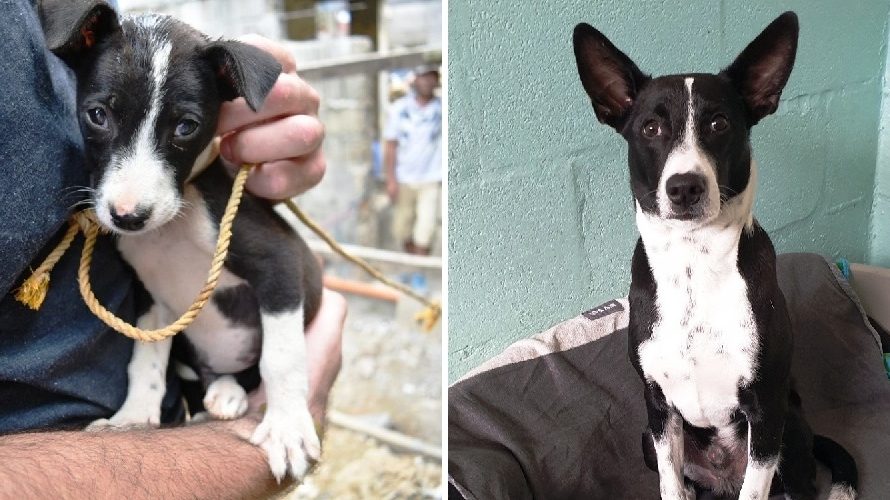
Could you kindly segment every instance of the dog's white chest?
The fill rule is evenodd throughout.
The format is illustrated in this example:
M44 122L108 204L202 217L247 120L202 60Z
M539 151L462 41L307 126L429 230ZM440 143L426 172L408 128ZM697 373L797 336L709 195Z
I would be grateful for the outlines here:
M737 270L735 249L704 245L713 235L677 239L668 236L663 240L650 236L646 248L657 286L656 302L658 315L651 338L639 345L640 362L645 375L659 385L669 403L676 408L687 421L696 426L710 426L721 427L728 424L732 413L738 406L738 390L752 379L755 367L758 336L747 293L747 285Z
M158 229L144 234L120 236L118 246L124 258L135 270L156 303L161 304L169 317L165 321L172 322L190 307L206 280L214 250L217 234L202 199L190 186L184 194L187 205L176 218ZM258 332L254 329L231 323L211 299L185 332L206 363L217 373L230 373L247 368L238 356L255 343ZM223 269L216 291L244 284L243 280Z

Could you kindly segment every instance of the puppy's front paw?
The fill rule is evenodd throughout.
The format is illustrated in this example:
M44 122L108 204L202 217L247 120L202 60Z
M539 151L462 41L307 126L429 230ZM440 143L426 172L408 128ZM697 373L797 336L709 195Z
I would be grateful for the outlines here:
M697 496L694 487L691 485L686 485L682 483L666 482L662 481L660 485L660 496L662 500L696 500Z
M113 416L109 419L98 419L89 424L84 430L91 431L122 429L138 427L158 427L160 424L160 410L156 408L152 410L132 410L124 406Z
M89 432L93 432L108 429L113 429L109 419L104 418L95 420L85 427L84 430Z
M222 377L211 383L203 400L203 403L209 414L216 419L229 420L241 417L247 412L248 406L248 400L246 392L240 384L231 377Z
M268 410L263 420L256 429L251 438L252 443L262 448L266 453L270 468L277 481L280 481L289 470L293 478L299 482L305 477L310 467L320 456L320 442L315 430L314 423L305 405L299 412L292 412Z

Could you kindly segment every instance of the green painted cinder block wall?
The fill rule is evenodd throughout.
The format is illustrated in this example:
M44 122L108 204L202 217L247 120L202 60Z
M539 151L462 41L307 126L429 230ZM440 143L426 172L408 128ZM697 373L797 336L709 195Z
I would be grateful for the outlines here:
M771 235L779 252L808 251L859 261L882 257L868 245L890 239L869 218L890 199L890 155L886 161L886 193L875 198L875 172L878 156L887 36L888 0L715 1L711 0L664 1L582 0L520 2L501 0L449 0L449 221L449 377L452 381L519 338L526 337L611 298L627 294L630 256L637 237L626 164L626 143L615 132L597 122L577 78L570 36L575 23L586 21L600 29L645 71L654 74L720 70L778 14L789 9L799 14L801 31L797 62L777 113L753 129L752 140L760 174L756 215Z
M878 129L879 133L874 195L871 219L869 250L867 262L883 267L890 267L890 54L889 52L884 66L882 104Z

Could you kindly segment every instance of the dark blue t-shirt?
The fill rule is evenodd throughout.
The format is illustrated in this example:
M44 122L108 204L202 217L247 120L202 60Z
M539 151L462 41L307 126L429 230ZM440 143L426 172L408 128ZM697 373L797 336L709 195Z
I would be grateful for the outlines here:
M82 426L97 418L109 417L124 402L127 386L127 367L132 351L132 341L109 329L84 306L75 281L83 237L79 237L52 272L49 292L41 310L34 312L15 301L12 293L55 245L65 229L71 206L81 198L75 187L88 185L88 173L83 164L82 141L75 114L75 87L69 71L53 54L47 52L33 2L26 0L0 1L0 79L3 97L0 101L0 274L0 410L0 434L18 431ZM95 250L92 277L93 288L102 303L127 321L133 321L133 275L117 253L110 238L101 238ZM166 398L168 403L176 397L172 392Z

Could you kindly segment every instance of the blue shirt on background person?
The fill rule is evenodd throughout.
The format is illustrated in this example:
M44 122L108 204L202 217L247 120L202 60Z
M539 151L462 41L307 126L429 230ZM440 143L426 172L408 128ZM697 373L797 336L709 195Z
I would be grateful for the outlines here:
M52 271L49 291L40 311L32 311L15 300L13 292L61 238L74 204L82 198L75 188L89 185L88 171L84 163L82 141L75 108L75 83L69 70L45 46L34 1L16 0L0 3L0 17L8 21L0 24L0 37L4 53L0 61L0 77L5 95L0 101L0 167L3 177L0 205L0 349L0 433L82 427L93 420L110 416L121 406L127 392L127 367L132 351L132 341L107 327L85 307L76 282L82 240L80 236ZM120 258L110 237L100 237L94 255L91 284L101 303L127 321L134 321L134 278L131 270ZM176 413L177 387L170 386L165 401L165 414Z

